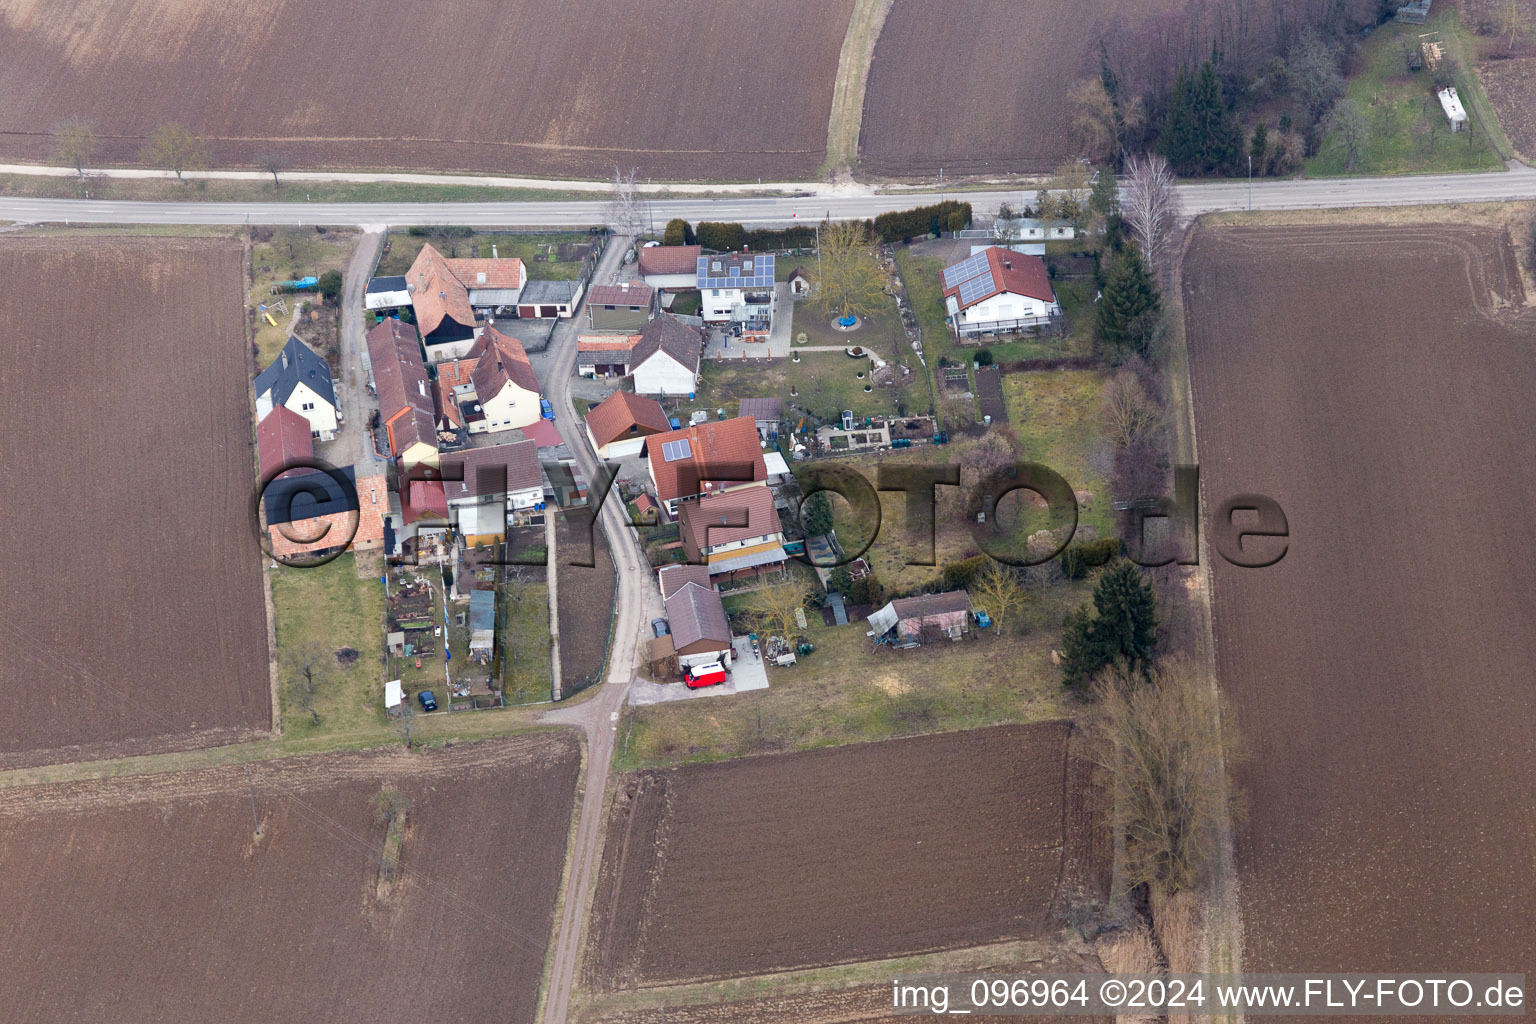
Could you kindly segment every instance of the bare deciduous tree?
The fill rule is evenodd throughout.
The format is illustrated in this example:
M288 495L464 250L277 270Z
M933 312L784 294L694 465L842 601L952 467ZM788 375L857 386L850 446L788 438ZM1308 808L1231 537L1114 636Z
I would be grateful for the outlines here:
M379 852L380 881L387 885L395 880L401 864L406 833L406 816L411 806L410 798L395 788L386 785L374 795L371 802L376 823L385 827L385 837Z
M1494 35L1504 37L1506 55L1511 55L1517 39L1530 34L1532 28L1530 19L1525 10L1521 0L1503 0L1494 16Z
M973 583L974 603L991 616L997 635L1001 635L1006 620L1010 612L1022 604L1024 597L1024 590L1017 572L1011 567L993 560Z
M637 188L638 170L632 167L627 171L615 166L613 182L609 201L605 209L605 218L611 230L616 234L632 238L638 237L644 220L642 205Z
M297 701L301 708L311 714L313 723L319 725L320 718L313 705L313 701L320 668L328 654L322 647L312 644L302 644L286 649L283 658L283 668L285 673L298 684Z
M1160 155L1153 154L1145 157L1132 157L1127 161L1124 191L1121 202L1122 215L1129 226L1147 264L1161 284L1166 284L1165 277L1171 261L1172 240L1182 209L1174 176L1166 160Z
M1069 221L1077 228L1086 213L1091 189L1091 174L1088 167L1076 162L1070 162L1059 167L1049 182L1046 190L1040 190L1037 201L1041 218Z
M874 256L872 240L863 224L851 221L823 224L820 229L820 249L818 278L814 304L824 310L835 310L845 315L868 316L875 314L888 303L883 296L887 281Z
M1357 160L1369 133L1367 121L1358 103L1350 98L1337 102L1328 118L1328 126L1338 137L1345 150L1347 171L1355 170Z
M89 121L78 117L66 120L53 127L54 157L57 161L75 168L80 178L84 179L84 166L94 154L98 145L98 140L93 124Z
M209 163L209 150L207 140L175 122L167 122L156 128L141 151L141 157L145 163L173 171L180 182L185 171L204 169Z
M1113 100L1106 91L1099 76L1082 80L1069 90L1068 97L1072 132L1081 153L1096 163L1114 159L1119 155L1119 128Z
M1133 372L1122 371L1109 381L1104 390L1101 409L1101 417L1107 437L1118 449L1129 449L1151 438L1161 426L1162 419L1160 410Z
M279 174L288 169L288 161L285 155L276 151L266 151L257 155L258 163L262 170L272 176L274 183L274 188L280 187Z
M811 597L811 588L804 582L792 580L786 582L765 587L752 592L746 603L746 611L762 624L765 631L788 638L799 631L794 612L805 607Z
M1216 854L1219 828L1230 807L1224 764L1233 753L1230 717L1222 714L1218 694L1189 662L1175 661L1161 666L1147 680L1139 671L1105 669L1094 686L1099 702L1097 760L1109 772L1114 801L1125 840L1126 881L1131 886L1145 884L1166 896L1197 888L1207 878Z

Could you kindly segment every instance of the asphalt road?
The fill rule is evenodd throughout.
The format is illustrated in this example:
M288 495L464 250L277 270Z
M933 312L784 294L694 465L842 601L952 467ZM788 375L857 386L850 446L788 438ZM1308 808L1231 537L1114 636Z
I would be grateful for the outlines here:
M162 224L379 225L447 224L481 226L585 226L603 222L605 204L599 201L392 203L317 203L275 202L223 203L0 198L0 220L39 222ZM1258 180L1250 184L1245 181L1180 185L1186 212L1192 215L1221 210L1316 208L1430 204L1536 199L1536 169L1517 164L1509 171L1488 173L1302 180ZM731 198L658 200L648 204L650 220L658 227L671 217L772 226L832 219L866 218L889 210L904 209L938 200L940 193L906 193L887 195L852 195L743 199ZM1029 191L947 192L947 197L969 200L978 213L993 213L1001 201L1020 206L1034 198Z

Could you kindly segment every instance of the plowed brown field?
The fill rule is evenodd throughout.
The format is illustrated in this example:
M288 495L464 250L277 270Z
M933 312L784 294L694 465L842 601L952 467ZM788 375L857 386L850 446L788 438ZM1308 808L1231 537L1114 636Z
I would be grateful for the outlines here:
M586 985L597 990L762 973L1036 936L1061 924L1068 888L1102 889L1103 850L1093 827L1096 795L1073 748L1070 724L1057 721L645 772L626 777L615 796L583 972Z
M144 140L161 121L176 120L212 137L216 163L253 165L262 151L281 151L292 166L465 170L545 176L604 177L618 164L638 167L641 178L792 179L811 175L824 160L834 77L854 0L798 0L785 4L647 0L617 6L602 0L460 0L448 5L399 0L284 0L255 4L225 0L0 0L0 155L36 160L48 157L51 127L72 115L92 118L104 143L101 160L133 163Z
M562 866L579 763L578 744L564 735L540 735L408 755L398 751L293 759L250 767L261 834L254 836L251 789L241 767L0 791L0 867L6 911L0 918L0 1004L13 1024L152 1020L172 1024L265 1022L533 1021ZM386 830L371 809L372 798L387 784L409 798L399 876L392 888L377 886L378 858Z
M1255 490L1280 500L1290 520L1290 551L1271 569L1241 569L1214 559L1213 594L1219 674L1254 756L1238 774L1249 808L1237 844L1246 969L1262 971L1536 971L1536 894L1531 884L1536 835L1536 648L1530 639L1536 616L1536 462L1529 456L1536 429L1536 316L1519 281L1512 242L1489 228L1447 225L1199 229L1185 263L1185 301L1204 490L1212 502Z
M0 767L231 742L271 725L266 622L252 512L254 479L241 246L229 239L0 238L0 403L7 411L7 427L0 435L0 573L0 702Z
M1187 0L1158 0L1134 5L1109 0L896 0L878 41L868 82L860 145L861 166L875 174L936 175L941 168L949 175L1046 172L1079 155L1071 139L1068 91L1079 80L1099 74L1098 41L1116 32L1131 33L1140 21L1183 6Z

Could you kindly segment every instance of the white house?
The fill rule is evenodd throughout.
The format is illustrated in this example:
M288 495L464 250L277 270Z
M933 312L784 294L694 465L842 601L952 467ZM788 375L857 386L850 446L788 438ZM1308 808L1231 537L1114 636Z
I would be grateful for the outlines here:
M703 343L699 332L669 314L662 314L647 324L631 354L630 366L636 393L641 395L688 396L697 392Z
M1041 242L1053 240L1070 240L1075 238L1075 229L1070 223L1062 221L1049 221L1033 218L1000 218L993 221L992 235L1000 245L1008 245L1015 242Z
M544 501L543 479L538 459L538 444L531 439L475 449L442 458L443 488L448 508L459 532L468 544L501 542L504 538L508 518L535 508Z
M770 329L775 306L775 259L773 255L735 253L700 257L697 261L697 286L701 295L701 317L707 323L740 325L742 333L749 340L759 337L765 340Z
M340 420L339 410L328 363L295 337L290 337L278 357L254 379L258 422L264 419L274 406L281 405L301 415L309 422L313 437L326 441L334 439Z
M697 245L681 246L650 246L640 248L637 259L637 269L646 284L659 291L681 291L695 288L697 281L697 260L702 254L702 248Z
M477 358L472 376L474 397L471 401L471 411L466 411L467 426L471 433L484 433L515 429L531 425L541 417L539 385L525 350L517 339L504 335L492 326L486 326L469 353ZM465 398L460 395L460 409L465 409Z
M616 391L588 412L586 421L588 434L594 449L601 459L618 459L639 454L648 436L669 432L671 428L669 420L661 406L653 399L636 395L623 391Z
M974 337L988 333L1005 333L1047 325L1060 315L1060 308L1043 261L1037 257L993 246L943 270L943 282L947 313L958 337Z
M709 495L679 505L680 534L690 562L707 566L711 576L731 580L754 577L769 572L780 572L787 558L781 524L771 491L765 486L751 486Z
M365 309L371 311L380 311L400 309L411 305L411 295L406 277L401 276L372 277L365 291Z

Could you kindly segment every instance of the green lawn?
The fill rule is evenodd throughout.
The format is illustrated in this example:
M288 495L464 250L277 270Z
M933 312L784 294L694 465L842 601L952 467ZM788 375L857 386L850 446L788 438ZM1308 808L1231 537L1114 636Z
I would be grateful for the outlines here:
M329 269L343 270L357 239L354 231L328 229L322 233L312 227L264 228L252 230L251 265L252 278L248 299L252 313L258 362L264 367L277 357L289 335L288 328L291 313L299 304L320 302L318 292L272 296L270 287L277 282L311 276L318 277ZM256 310L259 305L267 305L277 326L272 326ZM272 306L280 298L288 305L289 315Z
M279 691L284 740L342 739L362 733L383 733L387 721L383 713L382 658L383 591L376 576L360 580L354 554L348 553L323 567L304 569L283 566L269 570L279 653ZM299 706L303 682L288 652L304 650L318 653L313 707L319 716L318 724ZM346 646L360 653L350 668L340 665L333 654Z
M863 624L825 628L816 612L808 614L815 651L790 668L769 667L770 689L731 696L707 697L633 709L622 727L616 758L619 770L863 742L916 734L1058 718L1071 714L1071 704L1049 655L1068 601L1082 600L1082 585L1055 587L1033 597L1024 617L1028 630L1022 635L994 636L990 630L981 638L906 651L873 650Z
M928 404L925 382L914 374L914 383L904 388L873 387L868 393L862 389L869 384L870 360L850 358L841 352L800 352L798 362L791 359L734 359L704 361L699 396L694 403L683 403L685 408L723 408L732 416L741 397L780 396L790 410L804 410L828 422L837 418L843 409L852 409L857 416L896 415L899 403L905 404L905 415L926 412Z
M403 275L408 271L424 244L429 242L446 257L491 257L493 245L499 258L521 258L526 264L530 280L570 280L578 277L583 266L580 261L557 261L557 247L562 243L583 243L593 240L587 232L529 233L477 232L468 237L430 230L426 235L392 231L388 237L389 251L381 260L376 273L380 275Z
M508 584L506 598L506 619L502 634L504 697L508 705L550 700L551 692L551 637L549 628L547 584L542 583Z
M1348 81L1348 95L1364 112L1369 136L1352 172L1347 171L1346 149L1336 135L1327 136L1318 154L1306 163L1305 172L1310 176L1487 170L1503 169L1501 151L1509 148L1474 73L1475 43L1463 34L1455 4L1439 3L1424 26L1390 22L1375 30L1361 47L1358 72ZM1466 131L1452 134L1433 88L1434 75L1427 67L1415 73L1407 70L1403 46L1418 48L1420 34L1438 31L1450 55L1461 60L1456 87L1472 121ZM1416 135L1414 125L1422 119L1430 130Z
M1103 436L1098 416L1106 376L1092 370L1056 370L1009 374L1003 377L1004 395L1023 459L1045 464L1063 476L1075 491L1092 493L1092 503L1080 503L1078 539L1084 539L1084 527L1093 529L1098 537L1111 535L1115 528L1109 482L1112 459L1111 447Z

